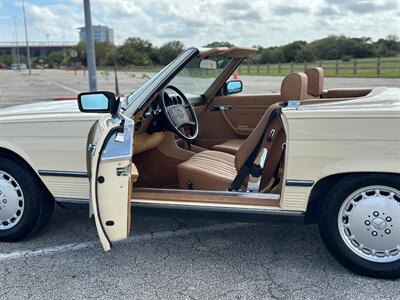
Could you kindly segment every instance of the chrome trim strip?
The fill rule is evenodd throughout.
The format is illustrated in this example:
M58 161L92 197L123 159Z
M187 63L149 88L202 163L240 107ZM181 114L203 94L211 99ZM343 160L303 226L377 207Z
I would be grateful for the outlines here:
M250 206L233 205L213 204L207 204L207 205L195 203L169 202L164 203L161 201L141 200L131 199L131 203L132 207L150 208L167 209L185 210L200 211L221 212L230 213L241 213L250 214L265 215L287 217L304 217L305 213L300 211L296 211L282 210L277 207L276 208L270 207L271 208L266 208ZM86 205L90 204L89 203L89 199L67 198L55 198L56 201L62 203Z
M50 170L38 170L39 175L44 176L49 176L66 177L85 178L89 177L88 176L87 172L72 171L68 171Z
M286 182L286 186L292 186L305 187L309 187L313 185L314 183L314 181L312 180L303 180L287 179Z
M125 118L124 124L123 133L117 131L113 132L106 145L101 155L101 161L110 161L126 159L131 159L133 154L133 146L134 144L133 139L134 123L130 118ZM123 134L122 140L118 140L118 135Z
M201 190L192 190L170 189L146 188L134 188L132 193L139 192L143 192L166 193L186 194L209 195L218 196L239 197L252 198L256 199L275 200L280 200L280 195L278 194L259 193L241 192L223 191Z
M87 204L89 203L89 199L72 198L62 197L56 197L55 200L57 202L63 203L80 204Z
M153 208L172 209L191 210L204 211L223 212L238 213L261 214L267 215L300 217L304 216L304 212L296 211L292 211L269 208L254 207L254 206L249 207L237 205L236 206L230 205L218 205L202 204L202 205L183 203L174 203L150 202L132 199L132 204L137 207L146 207Z

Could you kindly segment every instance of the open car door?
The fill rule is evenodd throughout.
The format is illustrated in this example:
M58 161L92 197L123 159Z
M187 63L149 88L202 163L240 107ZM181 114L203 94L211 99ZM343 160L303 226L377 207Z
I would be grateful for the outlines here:
M138 176L137 168L132 164L134 123L131 119L121 116L117 117L108 115L100 118L92 127L89 133L88 140L88 148L87 163L90 186L90 216L94 216L96 226L101 243L105 251L109 251L112 246L112 242L125 239L129 236L131 224L131 196L132 186Z

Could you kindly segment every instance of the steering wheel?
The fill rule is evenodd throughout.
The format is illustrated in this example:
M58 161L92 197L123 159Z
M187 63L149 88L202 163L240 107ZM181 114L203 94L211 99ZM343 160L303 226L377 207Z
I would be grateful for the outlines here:
M198 120L195 112L190 102L187 98L177 87L171 85L167 85L160 93L160 98L159 103L160 107L164 114L164 115L172 129L173 132L183 139L189 142L193 142L197 138L199 130ZM167 89L173 90L179 97L170 97L166 92ZM184 134L185 131L180 129L190 129L190 135ZM170 99L170 103L166 103L166 99ZM189 110L190 114L186 111Z

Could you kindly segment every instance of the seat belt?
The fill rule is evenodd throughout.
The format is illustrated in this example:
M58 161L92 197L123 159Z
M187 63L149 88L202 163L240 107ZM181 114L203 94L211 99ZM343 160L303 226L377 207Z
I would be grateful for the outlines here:
M262 146L267 142L269 138L275 137L270 135L275 135L275 130L271 130L269 135L265 134L268 128L275 119L280 115L283 106L280 106L273 111L264 129L263 135L255 148L249 156L246 161L240 169L228 190L231 191L239 191L247 177L251 175L254 177L258 177L262 175L262 170L264 166L254 164L255 159L259 156L260 150ZM265 162L267 154L269 153L265 153L263 149L261 156L260 162Z

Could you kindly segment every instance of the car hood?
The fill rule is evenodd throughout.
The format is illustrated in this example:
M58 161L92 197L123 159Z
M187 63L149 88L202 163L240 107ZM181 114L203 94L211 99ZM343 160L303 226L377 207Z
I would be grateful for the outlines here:
M27 115L34 115L63 114L80 113L78 108L77 101L68 100L64 101L54 101L40 102L22 105L5 108L0 110L0 117L7 117Z

